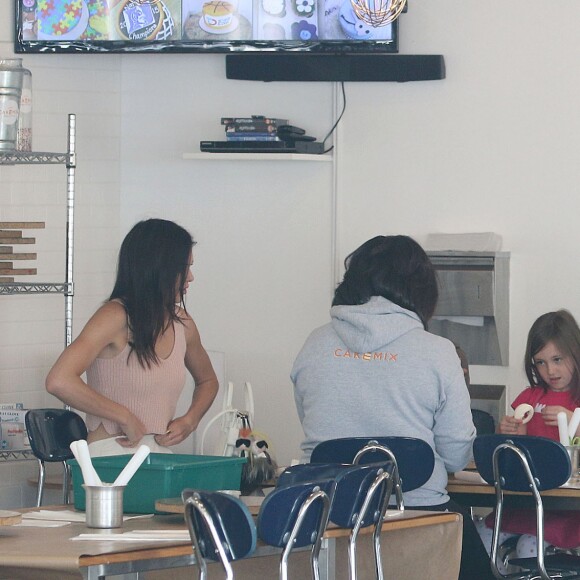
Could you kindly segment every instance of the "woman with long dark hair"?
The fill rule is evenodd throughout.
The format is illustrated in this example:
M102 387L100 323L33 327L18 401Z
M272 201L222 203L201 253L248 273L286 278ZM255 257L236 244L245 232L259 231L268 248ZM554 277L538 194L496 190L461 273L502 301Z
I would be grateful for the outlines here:
M146 443L152 451L163 452L182 441L194 431L217 394L218 382L207 353L202 345L197 327L185 307L184 298L193 277L191 273L193 238L184 228L168 220L150 219L137 223L125 237L119 253L116 282L109 298L90 319L80 334L61 355L47 376L46 389L74 409L85 412L91 455L129 454L139 443ZM184 386L186 369L196 382L193 397L189 410L181 417L174 417L178 400ZM86 383L81 377L86 371Z

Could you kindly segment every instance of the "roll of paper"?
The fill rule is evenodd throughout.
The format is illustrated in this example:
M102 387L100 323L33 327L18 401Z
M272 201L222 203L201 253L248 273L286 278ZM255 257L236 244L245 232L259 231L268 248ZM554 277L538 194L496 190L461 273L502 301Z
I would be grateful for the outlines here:
M137 470L150 453L150 448L142 444L113 483L114 486L126 486Z
M557 414L557 419L559 435L560 443L565 446L569 445L568 426L567 417L566 413L562 411Z
M577 407L574 411L570 422L568 426L568 436L571 441L576 437L576 432L580 423L580 407Z

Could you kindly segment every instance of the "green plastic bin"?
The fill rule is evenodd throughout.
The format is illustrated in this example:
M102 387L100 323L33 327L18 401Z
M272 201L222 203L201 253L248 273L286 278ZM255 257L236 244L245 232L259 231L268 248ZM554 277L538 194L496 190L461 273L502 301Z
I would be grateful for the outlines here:
M154 513L156 500L167 498L180 497L182 490L186 488L193 488L209 490L231 489L240 490L242 469L247 460L247 458L198 455L151 453L146 459L129 482L124 492L123 503L124 513ZM93 458L93 464L99 476L104 483L113 483L133 455L121 455ZM82 486L84 482L80 466L74 458L67 461L71 467L75 509L85 510L85 492Z

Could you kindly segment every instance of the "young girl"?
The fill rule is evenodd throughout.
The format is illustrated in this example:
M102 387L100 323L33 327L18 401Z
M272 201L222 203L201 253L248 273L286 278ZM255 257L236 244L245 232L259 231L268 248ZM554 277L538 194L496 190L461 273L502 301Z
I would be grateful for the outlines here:
M524 361L525 371L531 385L518 395L512 404L514 411L520 404L527 403L533 407L534 413L530 421L524 424L522 419L517 419L512 416L503 416L498 429L498 433L538 436L545 437L559 441L557 418L558 413L566 412L568 424L575 408L580 406L580 329L574 317L565 309L541 315L534 323L529 331ZM536 537L525 534L518 539L517 550L518 557L531 557L537 555ZM484 526L483 522L478 522L477 526L484 543L489 549L492 531ZM501 542L515 534L503 534ZM575 435L579 436L580 426Z
M499 425L499 432L503 434L518 434L538 436L559 440L557 418L558 412L565 412L569 423L575 407L580 406L580 329L573 316L566 309L541 315L534 323L529 332L525 355L525 371L531 386L518 395L512 404L513 410L523 403L529 403L535 410L532 419L526 424L512 416L504 416Z

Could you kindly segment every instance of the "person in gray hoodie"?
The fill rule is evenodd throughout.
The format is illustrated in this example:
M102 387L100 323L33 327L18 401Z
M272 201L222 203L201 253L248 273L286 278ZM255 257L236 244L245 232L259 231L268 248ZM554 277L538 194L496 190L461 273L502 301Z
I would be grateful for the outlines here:
M306 437L301 444L303 461L308 461L313 448L322 441L343 437L364 436L404 436L422 439L432 447L436 459L432 475L425 485L404 495L405 505L409 508L459 512L465 515L460 579L472 580L493 578L487 554L468 512L449 498L446 491L447 473L462 470L472 458L472 444L476 434L471 415L469 394L455 345L448 340L425 330L437 304L438 294L436 273L427 255L418 243L408 236L377 236L366 242L345 259L345 276L336 289L331 310L331 322L313 331L296 358L291 374L297 411Z

